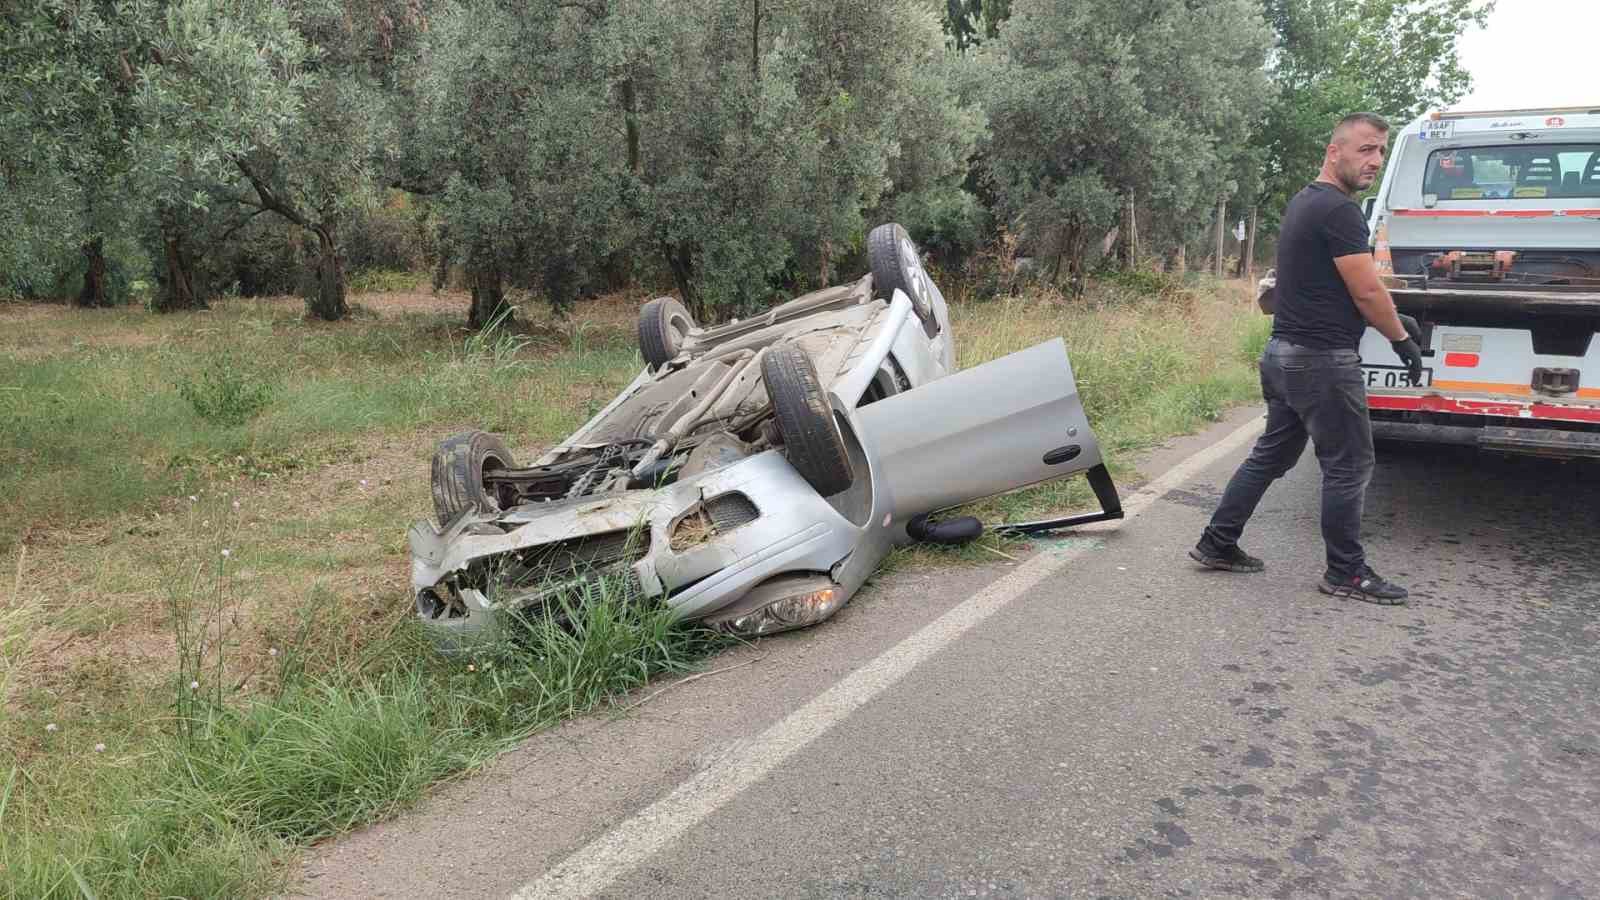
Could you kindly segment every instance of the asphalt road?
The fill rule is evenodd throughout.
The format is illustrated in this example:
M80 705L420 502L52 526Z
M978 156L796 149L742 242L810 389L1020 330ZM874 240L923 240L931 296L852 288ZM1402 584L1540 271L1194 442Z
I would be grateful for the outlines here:
M826 626L719 658L714 667L746 666L669 690L626 716L593 718L542 735L483 775L442 791L420 812L326 847L309 860L299 891L312 896L508 896L630 827L685 785L764 758L764 766L643 852L613 849L601 862L608 897L1242 896L1600 896L1600 468L1432 450L1384 452L1368 499L1366 540L1374 567L1414 590L1409 607L1383 608L1323 597L1313 586L1322 569L1315 460L1309 457L1269 494L1244 540L1269 571L1245 576L1200 570L1185 558L1243 447L1186 479L1118 529L1039 548L1060 558L1049 573L774 763L760 745L802 709L977 593L1035 563L891 575Z

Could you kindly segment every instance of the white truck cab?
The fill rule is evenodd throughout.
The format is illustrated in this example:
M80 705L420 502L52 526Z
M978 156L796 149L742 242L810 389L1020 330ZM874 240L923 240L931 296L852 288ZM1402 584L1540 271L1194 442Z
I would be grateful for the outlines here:
M1600 103L1593 107L1430 113L1397 134L1378 192L1365 203L1377 261L1401 312L1416 316L1424 327L1422 383L1413 385L1384 337L1369 328L1361 343L1375 437L1386 439L1468 444L1504 451L1600 458L1600 116Z

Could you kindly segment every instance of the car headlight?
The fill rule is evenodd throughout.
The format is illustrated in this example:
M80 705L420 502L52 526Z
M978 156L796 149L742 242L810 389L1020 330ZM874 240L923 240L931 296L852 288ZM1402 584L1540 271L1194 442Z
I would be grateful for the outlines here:
M813 624L830 616L844 601L844 592L835 586L784 597L758 609L729 621L727 627L732 632L745 635L762 635Z

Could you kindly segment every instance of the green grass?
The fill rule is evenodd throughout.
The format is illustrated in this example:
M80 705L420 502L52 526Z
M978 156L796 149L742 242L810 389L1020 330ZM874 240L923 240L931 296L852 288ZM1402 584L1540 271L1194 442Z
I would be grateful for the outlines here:
M573 321L530 310L516 330L471 337L457 328L465 310L397 313L373 301L351 323L305 323L299 302L228 301L211 313L161 317L135 310L29 312L0 338L0 527L0 557L15 569L0 615L0 897L258 896L280 889L296 848L405 809L435 782L472 769L529 733L614 700L660 673L686 670L717 647L709 635L674 624L661 607L624 603L608 590L579 599L572 631L538 620L513 641L468 661L436 657L408 622L406 525L428 513L427 457L435 438L469 425L505 432L520 453L566 436L637 373L632 302L583 306ZM1120 480L1131 478L1130 452L1195 429L1258 393L1253 364L1267 323L1244 298L1216 285L1159 279L1098 285L1079 301L1043 295L955 305L954 328L964 367L1061 335L1066 339L1088 415ZM1084 481L1072 478L976 505L985 521L1016 520L1094 503ZM993 557L971 548L900 553L890 563Z
M325 463L348 436L469 422L541 443L555 440L583 421L583 407L628 383L639 365L631 334L612 329L587 333L580 351L533 339L490 341L451 332L456 319L442 315L374 319L323 327L304 324L276 307L240 301L188 319L112 312L100 321L61 315L46 328L21 328L0 345L0 496L11 514L0 520L0 552L7 550L28 527L100 518L194 492L212 466L242 457L256 462L255 475L275 474Z
M234 672L211 638L230 613L232 559L201 568L184 580L174 603L182 662L170 692L162 729L138 742L119 743L114 721L79 720L71 729L42 730L35 762L0 774L0 897L253 897L282 887L286 872L277 864L291 848L391 815L415 802L430 785L480 764L532 732L622 696L662 673L686 671L720 644L719 638L676 622L664 606L625 601L619 584L605 580L567 602L567 626L535 618L501 644L466 660L444 661L410 628L321 674L311 675L292 648L274 654L278 667L270 693L239 703L231 688ZM111 745L87 750L85 742L109 737Z

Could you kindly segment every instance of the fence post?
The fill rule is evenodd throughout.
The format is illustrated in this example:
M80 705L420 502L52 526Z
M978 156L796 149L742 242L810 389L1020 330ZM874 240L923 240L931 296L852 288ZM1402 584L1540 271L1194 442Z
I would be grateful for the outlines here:
M1253 269L1254 255L1256 251L1256 243L1258 216L1258 206L1252 205L1245 249L1245 278L1248 283L1253 281Z
M1213 263L1214 275L1219 279L1224 276L1224 263L1226 203L1226 198L1221 198L1219 202L1217 212L1215 251Z

